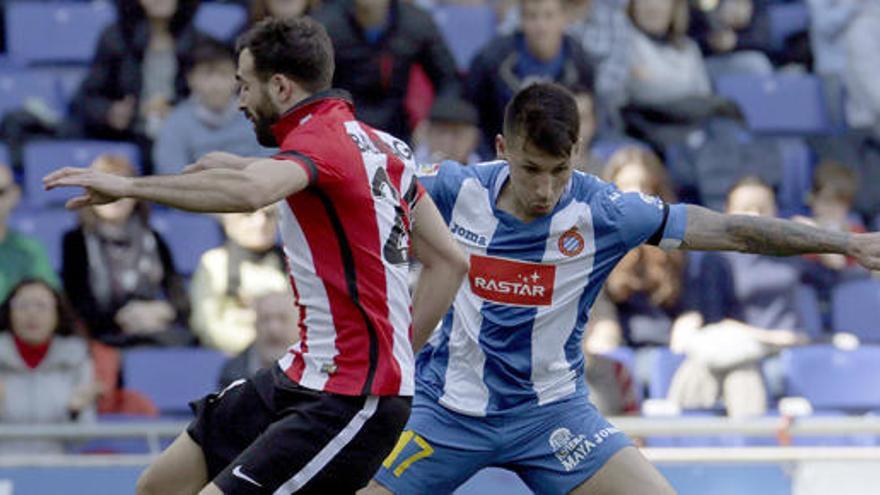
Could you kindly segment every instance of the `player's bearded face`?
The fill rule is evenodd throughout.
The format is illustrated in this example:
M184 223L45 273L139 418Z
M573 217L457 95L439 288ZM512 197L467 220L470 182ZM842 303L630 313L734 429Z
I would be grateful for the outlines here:
M277 122L280 116L279 112L273 106L265 88L260 88L259 95L252 104L247 106L244 110L247 117L253 124L257 139L262 146L269 147L277 147L278 143L272 130L272 125Z

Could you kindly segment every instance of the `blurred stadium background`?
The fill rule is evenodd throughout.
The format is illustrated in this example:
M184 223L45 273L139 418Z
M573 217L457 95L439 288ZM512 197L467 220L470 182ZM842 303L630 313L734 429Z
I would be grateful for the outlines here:
M797 303L798 330L809 338L809 345L785 346L774 359L779 387L768 387L768 409L760 416L730 418L722 402L707 408L683 408L668 399L668 389L685 356L655 345L650 362L640 371L640 346L622 346L598 352L628 374L636 407L618 411L612 421L638 441L682 495L866 495L880 493L880 283L868 272L834 279L833 284L799 285ZM759 175L773 186L781 216L812 215L809 202L815 168L827 159L842 163L860 176L851 214L855 222L873 231L880 203L880 116L874 127L855 124L844 116L853 101L844 69L836 76L821 69L811 38L822 35L819 16L837 15L854 23L877 0L754 0L748 26L730 28L741 38L761 27L763 35L749 49L766 55L770 70L711 70L711 95L736 104L738 146L709 150L703 145L719 132L714 121L688 122L686 131L669 141L643 130L622 107L604 108L602 88L597 85L598 136L592 144L592 156L602 162L623 145L649 146L661 156L680 198L722 208L725 190L743 175ZM139 138L117 139L84 130L71 106L90 68L101 33L121 17L116 4L102 1L4 0L4 52L0 57L1 162L9 165L24 192L7 225L40 241L55 272L62 273L62 235L79 224L77 215L61 207L72 191L43 192L40 179L50 170L62 165L87 166L104 153L124 156L141 171L154 171L150 145ZM183 429L189 414L187 401L215 390L230 349L193 346L169 347L111 346L118 362L116 380L153 405L135 412L104 407L93 422L0 422L0 443L51 441L62 447L50 452L4 448L0 457L0 495L131 493L140 470ZM475 55L499 33L516 28L516 1L454 1L417 2L433 19L452 54L463 82ZM167 242L179 273L189 285L204 253L227 242L215 218L154 208L149 223ZM228 44L251 20L250 3L201 2L191 22L199 30ZM435 87L416 59L406 94L410 131L429 117ZM461 494L530 493L510 471L488 468L456 492ZM703 35L705 59L721 60L711 39L719 21L715 13L725 1L698 0L690 3L691 20L701 19L708 27L690 29L692 36ZM596 0L565 3L573 27L595 3L624 13L625 2ZM880 67L879 49L872 60L845 60L844 64ZM659 125L680 126L673 116L659 110ZM776 154L775 162L754 161L752 151ZM710 157L738 155L713 168ZM754 278L774 277L756 270Z

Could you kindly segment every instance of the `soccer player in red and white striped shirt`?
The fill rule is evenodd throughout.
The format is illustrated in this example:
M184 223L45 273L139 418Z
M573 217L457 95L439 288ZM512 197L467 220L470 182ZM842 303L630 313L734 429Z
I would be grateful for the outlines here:
M351 99L345 92L329 90L333 72L332 44L322 26L309 19L268 20L257 25L239 40L238 74L241 108L252 122L261 145L280 147L280 154L270 159L248 159L226 154L211 154L180 175L133 178L106 175L91 170L67 168L46 176L46 187L82 186L86 193L68 202L70 208L111 202L127 196L193 211L212 212L251 211L278 201L281 212L281 231L291 284L300 312L300 342L274 367L191 404L197 418L139 479L138 493L351 493L365 485L393 446L408 417L413 389L413 333L418 346L425 340L448 307L467 270L467 261L452 240L433 202L416 181L411 150L401 141L356 120ZM406 287L411 252L424 266L412 300Z

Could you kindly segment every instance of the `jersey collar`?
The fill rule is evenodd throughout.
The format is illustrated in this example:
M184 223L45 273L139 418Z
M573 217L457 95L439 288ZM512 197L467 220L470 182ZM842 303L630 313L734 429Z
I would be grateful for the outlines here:
M498 197L504 185L509 179L509 162L502 160L500 162L504 165L498 173L492 186L492 190L491 203L494 210L497 204ZM559 200L555 206L553 212L557 210L559 206L566 203L570 196L571 192L574 174L572 174Z
M346 107L353 115L354 109L353 102L351 94L345 90L335 89L329 89L329 90L318 92L298 103L282 115L276 123L272 125L272 131L279 143L282 143L287 135L299 126L308 121L314 112L341 105Z

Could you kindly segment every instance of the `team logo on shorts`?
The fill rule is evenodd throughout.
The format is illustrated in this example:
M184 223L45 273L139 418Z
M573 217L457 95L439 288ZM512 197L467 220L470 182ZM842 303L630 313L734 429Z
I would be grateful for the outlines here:
M581 434L576 436L572 434L570 430L564 427L556 429L552 432L549 438L549 444L555 455L566 471L571 471L577 467L581 461L588 457L594 449L598 448L611 436L620 433L619 429L615 427L610 427L604 428L598 431L589 438L585 435Z
M558 428L551 433L549 440L549 444L555 455L566 471L570 471L576 468L582 460L587 457L595 446L595 445L587 439L585 435L581 434L576 436L572 434L570 430L566 428Z
M585 246L585 241L582 235L578 231L576 227L573 227L561 235L558 241L558 248L560 252L566 256L571 257L576 256L582 252Z

